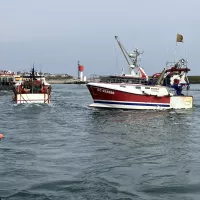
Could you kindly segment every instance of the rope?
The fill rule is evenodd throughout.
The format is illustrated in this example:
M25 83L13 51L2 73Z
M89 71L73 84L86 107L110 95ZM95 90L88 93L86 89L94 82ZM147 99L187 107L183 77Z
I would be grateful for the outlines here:
M20 94L20 98L21 96L23 100L27 103L27 100L24 99L21 93ZM21 102L21 97L20 99L20 104Z

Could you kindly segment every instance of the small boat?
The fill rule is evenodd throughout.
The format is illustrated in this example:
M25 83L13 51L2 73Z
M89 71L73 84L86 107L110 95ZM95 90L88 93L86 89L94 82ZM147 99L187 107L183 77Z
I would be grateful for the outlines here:
M50 103L51 91L52 89L50 84L46 82L45 77L40 75L36 74L33 67L31 72L30 75L27 76L17 77L17 81L15 78L15 83L13 89L14 94L13 99L17 104L26 103L43 103L48 104Z
M89 82L87 85L94 102L89 107L103 108L107 108L134 109L154 109L158 110L163 109L185 109L193 107L193 97L188 95L189 87L189 82L187 74L190 70L187 66L187 61L183 59L180 60L176 63L168 63L161 73L157 73L150 77L144 71L139 64L139 56L142 52L137 49L131 54L128 53L123 46L116 36L117 41L129 65L130 73L129 75L123 74L119 76L112 76L102 77L99 82Z

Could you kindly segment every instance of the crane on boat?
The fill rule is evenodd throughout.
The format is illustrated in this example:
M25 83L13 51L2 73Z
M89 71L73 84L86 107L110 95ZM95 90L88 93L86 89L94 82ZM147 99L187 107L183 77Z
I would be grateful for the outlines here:
M139 65L138 63L139 61L139 56L144 53L142 52L140 52L137 48L132 52L134 53L128 53L120 41L118 37L119 36L115 36L115 38L125 58L129 66L130 74L131 75L137 77L144 78L148 78L148 76L144 71ZM138 70L138 71L136 74L135 69L136 67Z

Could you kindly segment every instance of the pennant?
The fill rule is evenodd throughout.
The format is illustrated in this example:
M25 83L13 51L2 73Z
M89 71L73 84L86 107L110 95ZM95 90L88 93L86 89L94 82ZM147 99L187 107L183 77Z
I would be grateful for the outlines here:
M182 42L183 44L183 36L179 34L177 34L176 42Z

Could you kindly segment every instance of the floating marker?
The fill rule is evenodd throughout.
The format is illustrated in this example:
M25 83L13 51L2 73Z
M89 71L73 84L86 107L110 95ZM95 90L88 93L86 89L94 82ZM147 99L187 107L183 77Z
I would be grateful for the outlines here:
M0 140L3 139L4 136L2 135L4 134L0 134Z

